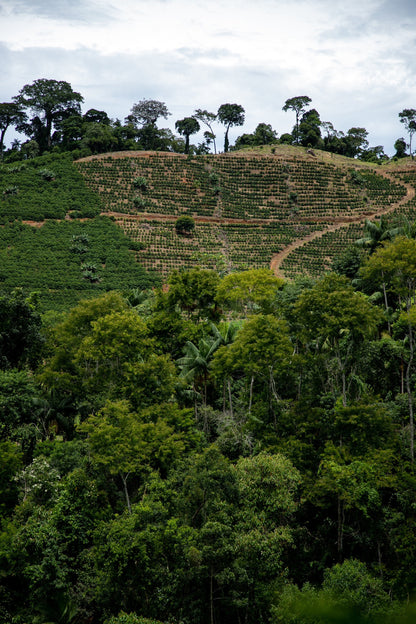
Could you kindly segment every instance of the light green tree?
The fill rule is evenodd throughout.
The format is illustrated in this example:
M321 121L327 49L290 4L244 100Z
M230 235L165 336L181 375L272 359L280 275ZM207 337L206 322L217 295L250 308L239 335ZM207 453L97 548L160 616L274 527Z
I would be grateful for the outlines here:
M275 276L271 270L267 269L252 269L245 271L232 273L224 277L219 284L217 294L217 301L222 305L230 306L230 308L238 311L245 316L250 313L260 311L267 314L271 311L273 301L277 291L284 285L284 280Z

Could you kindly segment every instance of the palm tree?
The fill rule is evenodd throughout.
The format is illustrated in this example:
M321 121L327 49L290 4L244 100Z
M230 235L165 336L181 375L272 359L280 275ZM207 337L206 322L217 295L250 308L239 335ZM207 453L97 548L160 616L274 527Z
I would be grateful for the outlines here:
M214 324L210 322L210 327L212 335L205 336L199 340L198 345L196 345L191 341L187 341L184 349L185 355L178 359L177 363L180 369L180 377L184 379L187 383L191 383L195 392L202 386L202 394L203 404L206 405L207 391L207 386L209 375L209 366L213 356L216 351L220 346L229 344L233 341L238 330L241 326L241 322L230 322L228 323L223 323L218 327Z
M372 221L368 219L365 220L365 225L364 230L366 234L365 236L355 241L355 245L368 249L370 255L386 240L391 240L394 236L394 230L390 228L388 223L383 214L378 221Z

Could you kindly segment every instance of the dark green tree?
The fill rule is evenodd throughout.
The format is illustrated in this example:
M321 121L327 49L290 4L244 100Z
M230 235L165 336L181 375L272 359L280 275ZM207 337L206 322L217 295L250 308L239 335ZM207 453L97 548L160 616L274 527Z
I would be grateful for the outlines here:
M196 133L200 130L200 126L197 120L193 117L186 117L183 119L175 121L175 127L179 133L185 137L185 154L189 153L189 136Z
M217 115L206 110L200 109L196 109L194 113L194 117L199 121L203 123L209 128L209 132L204 134L205 137L206 135L207 143L209 139L213 142L214 150L215 155L216 153L216 145L215 140L216 136L212 128L212 123L217 119Z
M407 147L405 139L402 136L395 141L394 146L395 151L396 149L395 157L398 158L404 158L406 155L406 147Z
M360 155L362 151L367 149L368 145L368 139L367 141L368 132L365 128L359 127L351 127L347 132L347 133L343 139L345 146L345 155L354 158Z
M299 121L300 115L304 113L306 109L312 101L308 96L298 96L291 98L287 99L282 109L283 111L294 110L296 118L295 142L299 145Z
M245 116L245 110L241 105L237 104L231 104L227 103L220 106L217 113L218 118L220 122L226 127L224 143L224 152L228 152L229 146L228 134L230 127L236 126L240 126L244 124Z
M3 155L4 145L4 137L7 130L10 126L15 125L22 124L26 120L26 116L17 103L13 102L5 102L0 104L0 157L4 156Z
M183 215L176 220L175 225L175 230L178 235L190 235L194 232L195 228L195 222L192 216Z
M304 112L300 121L298 129L298 135L299 142L306 147L315 147L319 148L323 146L323 143L320 130L321 122L319 114L315 109L311 109L311 110Z
M399 119L404 125L409 135L409 154L413 159L412 148L412 137L416 130L416 109L405 109L399 113Z
M217 273L211 270L204 270L197 268L182 272L175 271L170 275L169 284L168 301L171 307L179 306L182 311L186 312L189 318L193 318L197 320L204 319L215 320L218 316L219 312L216 303L216 298L217 290L220 279Z
M80 111L80 105L84 100L80 93L74 91L68 82L48 79L38 79L31 84L25 85L14 99L20 108L29 110L42 115L42 118L36 117L31 121L34 123L40 123L45 133L46 149L51 148L51 141L52 129L55 123L74 113L79 115ZM31 137L31 129L26 127L26 131Z
M0 369L21 368L28 366L35 367L40 359L44 340L41 334L41 320L40 316L33 307L29 300L25 298L21 290L16 290L9 295L0 296Z

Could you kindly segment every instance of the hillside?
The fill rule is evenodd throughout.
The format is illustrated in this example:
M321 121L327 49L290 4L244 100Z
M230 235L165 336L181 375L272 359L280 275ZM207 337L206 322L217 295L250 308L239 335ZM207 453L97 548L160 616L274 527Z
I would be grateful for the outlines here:
M127 291L133 288L146 288L158 283L159 277L147 273L135 260L132 247L137 247L110 218L100 215L102 207L99 197L86 187L82 177L73 165L70 155L56 155L42 157L0 167L0 292L8 292L19 286L26 292L38 291L41 309L66 309L81 299L94 296L112 289Z
M148 268L154 268L166 276L172 268L189 267L195 264L225 270L269 266L288 277L304 272L320 276L330 265L333 257L348 244L360 236L365 219L389 213L393 218L402 213L412 218L414 208L414 183L412 170L372 166L349 159L293 147L277 146L274 150L240 151L227 154L188 157L176 154L141 152L123 152L87 158L76 163L88 186L100 196L106 213L112 215L128 236L144 245L144 250L137 252L137 260ZM177 236L174 226L177 216L192 215L196 223L194 237Z
M276 273L290 278L301 272L319 276L330 267L333 257L360 236L365 218L375 219L382 214L414 220L416 216L415 188L416 169L413 163L376 167L323 152L313 152L291 146L276 146L275 148L241 151L227 154L187 157L179 154L155 152L121 152L91 157L73 163L69 154L55 154L0 166L0 291L8 292L18 285L26 292L37 290L43 308L65 308L80 299L116 288L126 292L134 288L149 288L176 268L199 266L226 272L251 267L271 267ZM179 236L175 230L175 222L179 215L192 215L196 225L193 236Z

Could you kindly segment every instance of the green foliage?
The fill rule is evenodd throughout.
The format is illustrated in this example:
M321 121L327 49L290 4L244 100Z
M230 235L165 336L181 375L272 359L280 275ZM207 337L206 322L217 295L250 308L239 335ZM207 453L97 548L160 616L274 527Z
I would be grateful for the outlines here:
M0 320L0 333L12 338L29 333L36 353L11 348L0 376L0 620L15 624L47 622L129 624L230 622L294 624L412 622L412 608L399 603L416 591L414 534L416 529L414 459L408 444L413 439L415 290L413 238L400 237L375 249L354 284L368 293L356 291L346 277L330 274L315 282L308 277L284 283L267 269L231 272L222 280L217 272L199 269L172 273L168 287L152 293L150 280L138 278L132 245L109 218L49 222L37 229L17 222L0 229L3 316ZM263 169L259 158L217 157L214 172L208 159L169 157L172 176L184 174L176 192L180 198L188 176L193 195L215 203L211 189L221 181L221 200L215 210L262 210L253 193L267 184L285 199L286 220L290 210L289 189L297 193L299 210L309 210L299 179L309 176L314 187L319 188L319 166L270 159ZM132 206L135 177L142 174L149 182L146 200L157 212L160 198L154 204L156 155L141 160L117 159L117 167L104 158L99 167L107 174L125 172L129 197L111 191L121 206ZM251 228L260 249L289 242L291 234L263 221ZM362 170L369 199L390 197L390 181ZM337 180L362 207L361 190L333 167L321 187L335 189ZM243 260L246 225L228 223L222 247L233 244ZM28 290L37 283L43 309L50 308L41 325L36 311L38 294L13 293L8 273ZM199 221L192 237L177 237L170 219L170 236L184 249L198 241ZM83 293L88 296L68 312L57 312ZM205 242L213 238L219 224L206 225ZM253 192L251 209L244 205L243 187ZM152 222L148 231L161 237L160 223ZM37 168L38 184L53 185L56 179L45 181ZM26 161L13 175L23 173L32 165ZM231 169L241 167L233 188ZM238 312L239 321L230 321L231 312ZM92 177L96 160L88 161Z
M220 279L217 273L213 271L197 269L192 269L181 273L177 271L172 272L169 281L168 303L172 306L179 306L188 316L197 319L207 319L214 320L218 315L215 300Z
M119 615L110 618L106 620L104 624L163 624L162 622L140 616L133 613L128 614L126 613L120 613Z
M140 177L135 178L133 182L133 186L138 189L144 192L148 190L148 183L147 179L142 176L138 176Z
M77 211L80 217L92 217L99 214L101 206L99 198L87 188L83 179L72 163L71 154L62 154L39 157L26 162L24 167L17 170L15 165L1 165L0 170L0 193L4 197L0 202L0 222L5 223L18 218L39 221L46 219L62 219L73 211ZM7 189L19 189L13 193Z
M183 215L176 220L175 225L175 230L178 235L191 235L195 229L195 222L193 218L189 216Z
M17 486L15 477L21 467L22 459L21 453L17 444L9 441L0 441L0 521L12 511L17 502Z
M40 315L36 312L29 299L25 299L22 290L14 290L8 295L0 296L0 369L21 368L27 365L35 367L41 356L43 343L43 338L40 333L41 323Z
M66 309L81 299L114 289L128 290L135 287L147 287L158 281L137 264L131 250L131 242L109 218L98 217L92 220L81 223L75 221L47 222L40 229L16 223L0 229L0 290L9 293L17 282L26 292L36 290L39 294L39 300L42 308ZM82 264L95 266L97 270L91 273L91 279L84 280Z
M270 305L278 289L282 287L284 283L282 279L277 277L268 269L252 269L242 272L232 273L224 277L219 284L217 295L217 300L221 305L225 305L240 312L245 316L249 313L255 312L259 310L266 313L270 311Z

